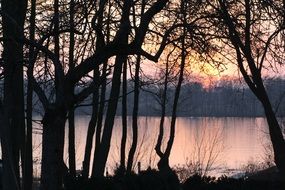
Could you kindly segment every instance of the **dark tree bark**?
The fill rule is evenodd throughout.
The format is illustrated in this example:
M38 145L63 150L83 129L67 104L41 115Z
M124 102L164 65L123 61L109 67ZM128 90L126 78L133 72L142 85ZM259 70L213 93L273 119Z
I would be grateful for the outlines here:
M96 131L95 142L95 147L93 157L94 159L97 154L98 153L101 141L101 136L103 124L103 118L105 110L106 93L107 81L107 76L108 60L104 62L103 61L103 66L102 70L101 79L100 99L100 103L98 113L98 119ZM106 44L109 44L110 42L110 35L111 29L110 31L111 12L111 5L109 5L108 8L108 14L106 24ZM94 163L95 165L94 161L93 164L92 168L94 168Z
M53 31L55 34L53 38L54 38L54 42L53 40L54 46L54 54L57 58L59 61L60 54L60 50L59 33L59 0L54 0L53 7L54 11L53 22ZM57 98L62 95L58 94L60 93L59 86L59 79L58 72L55 71L55 82L56 98Z
M103 119L105 107L105 99L107 80L106 82L106 77L102 77L101 84L100 101L100 103L98 113L98 118L96 130L95 143L95 147L93 157L94 159L97 154L98 153L101 141L101 136L103 124ZM108 65L106 61L104 64L103 62L103 67L102 76L106 76L107 66ZM94 166L94 161L93 164L92 169Z
M23 161L24 159L25 137L25 127L24 104L23 75L23 43L18 42L18 38L24 36L24 23L26 15L27 4L27 0L3 0L1 3L1 10L3 33L4 43L3 41L4 50L3 55L4 67L4 99L3 106L6 118L8 122L4 131L4 139L1 140L6 142L3 146L9 146L7 147L3 147L3 163L4 167L3 176L3 189L20 189L20 176L19 163L20 155Z
M136 65L135 67L134 86L134 103L132 117L132 142L128 157L127 168L126 172L129 174L131 173L133 166L134 158L137 146L138 140L138 120L139 100L139 96L140 90L139 92L140 84L140 78L139 74L140 72L141 56L139 55L137 55ZM146 2L145 0L142 0L141 6L140 16L141 18L145 11ZM135 23L136 17L134 13L133 18L133 23L135 26ZM136 12L135 7L133 7L133 12Z
M32 82L33 74L34 62L34 58L35 54L34 47L30 45L29 50L29 64L27 74L28 78L27 95L26 118L26 133L25 150L25 154L23 176L23 188L24 190L28 190L32 189L33 179L33 170L32 139L32 132L33 126L32 128L33 97L33 87ZM31 3L31 13L29 21L30 22L30 26L29 30L30 34L30 40L35 40L35 24L36 4L36 0L32 0Z
M123 69L123 75L122 94L122 134L121 141L120 160L120 172L124 173L126 169L125 162L126 161L125 156L126 150L127 132L127 60L124 64Z
M169 69L169 58L170 54L169 54L166 61L165 75L164 84L163 92L161 98L162 98L161 107L161 114L160 119L159 132L157 142L155 148L155 150L158 156L161 158L163 157L163 153L161 149L163 137L164 135L164 124L166 112L166 107L167 91L168 87Z
M42 152L42 156L41 181L41 189L46 190L57 190L62 189L63 179L64 174L67 172L65 165L63 161L64 141L64 130L66 119L66 112L64 108L60 109L58 108L62 106L50 105L45 112L44 117L42 121L43 127Z
M135 72L134 87L134 102L132 118L132 144L129 153L128 157L127 170L127 174L129 174L131 173L134 159L135 152L137 147L138 137L138 119L139 101L139 97L140 79L139 75L140 69L140 64L141 58L142 57L138 56L136 64Z
M181 59L178 80L177 85L175 91L173 103L172 108L170 131L169 137L166 148L164 152L164 154L161 150L161 143L163 136L163 124L165 112L165 106L166 94L168 79L167 79L170 71L169 71L168 67L169 67L168 63L169 55L170 57L172 52L171 51L167 58L165 79L164 94L163 92L162 116L160 126L160 130L156 147L155 149L160 158L159 162L158 163L158 169L162 172L166 174L173 174L173 172L170 167L169 164L169 159L172 148L174 142L176 123L177 112L178 102L184 75L184 71L187 53L185 44L187 32L185 27L183 26L181 34ZM181 6L180 8L182 16L181 21L186 24L186 19L185 2L182 0L181 2Z
M127 59L127 55L117 55L114 68L113 74L111 91L106 116L102 138L101 142L98 148L98 154L95 155L92 173L92 177L100 177L104 175L105 166L107 161L109 152L113 126L120 92L121 78L122 68L124 63ZM121 24L119 29L115 37L116 38L121 40L120 43L122 45L126 45L128 42L128 36L130 32L130 23L129 19L130 11L132 0L124 2L122 10Z
M173 144L175 135L175 131L177 112L178 102L181 89L181 84L182 86L184 72L185 64L186 53L185 44L185 39L183 36L182 43L182 54L181 59L180 70L177 87L176 86L174 100L172 110L171 121L170 130L170 134L169 138L164 155L161 158L161 159L158 164L158 168L161 170L171 171L171 169L169 165L169 158Z
M261 101L264 108L265 113L269 129L270 138L272 142L274 154L274 160L278 169L281 173L283 178L285 179L285 148L285 144L281 129L276 117L275 112L273 111L271 103L266 92L267 91L262 90L260 94L263 97L259 100Z
M95 84L94 87L94 91L92 99L92 112L91 119L89 123L87 134L85 152L83 164L83 170L82 174L84 178L88 178L89 174L91 150L92 150L93 139L97 122L98 114L99 96L99 80L100 76L99 67L97 67L94 71L94 76L93 74Z
M74 178L76 175L76 171L75 150L75 132L74 111L75 110L71 109L68 114L68 124L69 128L68 133L68 146L69 164L69 172L71 177Z
M53 24L54 24L53 31L55 33L54 38L54 51L53 53L55 64L55 103L49 103L45 107L45 113L44 117L42 121L43 126L42 145L42 156L41 179L41 189L46 190L57 190L62 189L63 182L63 178L67 172L66 166L63 160L65 128L65 124L67 117L67 110L72 107L66 105L65 99L69 97L65 96L64 90L68 90L72 97L72 92L73 85L69 83L69 88L64 89L63 80L63 72L61 64L59 61L60 53L59 30L59 0L54 0L53 7L54 11Z
M73 108L69 110L68 118L69 130L68 136L68 140L69 164L69 171L72 178L74 178L76 174L76 162L75 157L76 159L75 150L75 131L74 114L74 110ZM70 3L70 12L69 10L70 19L69 21L70 29L69 50L69 69L71 69L71 70L75 68L74 59L74 47L75 43L74 30L74 7L75 5L74 0L71 0ZM71 94L74 94L74 90L72 87L72 90Z
M20 186L17 175L14 168L15 168L13 161L13 154L12 149L11 136L9 133L9 123L7 119L8 117L9 116L5 115L4 108L4 107L0 101L0 119L1 125L0 132L1 144L3 167L2 179L1 183L4 190L14 189L16 190L20 190ZM6 135L9 134L9 136Z
M92 150L93 139L96 125L97 125L96 137L95 144L96 145L94 153L95 151L96 153L96 147L100 145L101 130L101 126L98 125L97 124L98 118L100 119L100 122L102 122L102 118L99 118L99 89L100 83L99 85L100 77L100 70L99 65L96 65L94 70L93 73L93 78L94 76L93 82L95 83L94 88L92 103L92 114L91 119L89 123L87 134L86 144L83 165L83 173L82 173L84 178L88 178L90 169L91 150ZM102 31L103 21L103 7L105 6L106 2L107 1L101 0L100 0L99 5L99 9L97 14L98 16L97 22L95 28L98 31ZM104 39L101 34L96 33L98 34L96 44L96 49L101 49L104 45ZM107 76L103 75L101 76L104 78ZM103 118L103 114L102 112L102 116Z
M95 156L94 159L93 164L92 173L91 178L97 177L101 177L104 175L105 167L107 160L110 147L110 144L114 122L120 91L121 78L122 68L123 62L125 62L126 58L125 56L118 56L116 59L115 63L113 76L112 81L112 85L106 116L103 133L101 143L99 144L98 151Z

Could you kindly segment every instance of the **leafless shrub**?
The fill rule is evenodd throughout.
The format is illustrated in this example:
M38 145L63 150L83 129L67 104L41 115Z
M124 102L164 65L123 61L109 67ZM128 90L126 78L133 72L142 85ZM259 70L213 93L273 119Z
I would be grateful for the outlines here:
M201 176L205 176L209 175L209 172L214 171L217 166L218 168L220 157L224 149L223 141L222 138L222 134L223 130L219 127L215 127L211 132L205 127L203 126L201 133L194 136L195 140L194 148L189 152L190 157L186 157L186 164L180 166L180 165L175 166L174 169L176 172L180 181L183 182L191 176L197 174Z

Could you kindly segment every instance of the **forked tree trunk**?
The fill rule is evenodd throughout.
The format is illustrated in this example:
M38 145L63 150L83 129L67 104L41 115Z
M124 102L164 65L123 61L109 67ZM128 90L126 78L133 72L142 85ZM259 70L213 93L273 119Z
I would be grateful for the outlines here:
M177 86L175 92L174 101L172 109L171 121L170 128L170 134L166 149L163 155L158 163L158 166L159 170L164 171L169 171L171 170L169 164L169 158L174 141L175 133L176 120L177 114L177 110L180 92L181 91L181 87L183 80L183 75L185 64L185 55L186 57L185 51L182 51L184 55L182 55L182 59L180 68L180 72Z
M165 73L164 86L162 94L161 107L161 112L159 128L159 132L157 142L155 148L156 154L161 158L162 158L164 154L163 153L161 149L162 149L162 142L164 134L164 124L166 112L166 106L167 92L168 86L169 68L169 62L167 58L166 63L166 69Z
M65 129L65 125L67 114L66 106L63 98L64 96L64 90L62 84L60 80L60 70L56 68L54 81L55 83L55 103L50 103L46 109L45 107L45 113L44 117L42 121L43 126L42 143L42 155L41 178L41 189L46 190L58 190L62 189L63 183L63 179L64 175L68 172L64 163L63 160ZM54 54L58 60L60 56L59 23L59 0L54 0L53 7L54 12L53 21L54 26L53 30L55 33L54 38Z
M166 173L173 173L169 165L169 159L173 144L174 143L175 133L176 124L177 110L179 98L182 84L184 75L184 71L186 60L187 53L186 51L185 42L186 30L187 29L183 28L183 36L181 40L182 47L181 48L181 58L179 74L178 82L175 91L174 99L172 109L171 121L170 128L170 133L169 137L165 151L160 158L158 165L159 170ZM184 5L182 7L184 10Z
M93 155L93 158L95 158L95 157L98 153L101 141L101 136L103 124L103 117L105 109L105 104L106 92L107 78L106 80L107 65L108 65L106 61L103 66L102 76L103 76L101 83L100 101L100 103L98 113L96 132L95 139L95 147ZM93 164L92 169L94 166L94 161Z
M127 59L127 55L117 55L116 57L113 74L111 91L105 120L101 143L99 145L94 157L92 172L92 177L102 177L104 174L106 164L108 157L109 152L112 133L117 107L120 91L121 80L121 76L123 64ZM120 26L115 38L120 39L122 44L128 44L128 37L130 30L130 26L129 17L131 2L124 2L122 10L122 14Z
M94 78L93 81L95 84L93 95L92 104L92 114L91 119L89 123L87 135L85 151L85 155L83 163L83 171L82 173L84 178L87 178L89 176L90 166L91 152L93 144L93 139L95 131L96 125L97 125L95 142L94 157L97 154L98 148L100 145L101 132L102 124L103 110L100 110L102 105L103 107L102 109L104 109L104 104L100 104L100 109L99 107L99 90L100 82L99 82L101 77L104 77L104 80L105 80L106 67L105 67L107 63L103 63L104 65L103 71L104 70L102 75L100 78L100 70L99 65L96 65L93 75ZM101 9L105 6L106 2L107 1L101 0L99 2L99 9L97 13L96 28L100 31L102 30L104 9ZM104 45L104 38L100 35L97 36L96 45L96 49L101 49ZM103 95L106 92L102 92ZM99 121L101 123L98 123L98 119Z
M115 116L120 92L122 66L126 59L126 56L117 56L115 63L114 71L112 80L112 84L109 102L108 103L107 113L106 116L102 138L101 142L97 149L98 151L94 157L92 172L91 178L97 177L101 177L104 175L105 167L107 160L110 147L110 143L111 139Z
M99 95L99 86L98 82L100 77L99 76L99 67L95 67L97 68L94 71L94 80L95 84L94 91L92 99L92 112L91 119L89 123L87 134L85 150L83 165L83 170L82 174L84 178L88 178L89 174L90 166L91 152L93 144L93 139L97 122L98 116Z

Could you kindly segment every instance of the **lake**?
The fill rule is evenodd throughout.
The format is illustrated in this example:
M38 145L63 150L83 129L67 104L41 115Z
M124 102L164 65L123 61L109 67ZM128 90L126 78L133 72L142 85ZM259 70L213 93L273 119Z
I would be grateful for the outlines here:
M231 118L197 117L178 117L176 124L176 131L174 143L170 158L170 165L173 166L191 165L199 163L205 168L207 164L215 171L214 175L227 173L229 171L237 171L250 162L256 162L263 161L265 156L269 151L265 148L269 145L266 120L263 118ZM137 152L135 156L135 163L134 170L136 170L137 163L141 162L143 170L150 166L155 168L158 159L154 150L158 132L160 119L159 117L139 117L138 123L139 127L139 136ZM90 116L76 116L76 157L77 169L81 169L83 160L87 129L90 118ZM116 117L111 144L111 147L107 163L107 169L110 174L119 162L119 155L121 135L121 117ZM40 149L41 139L40 135L35 134L34 145L35 149L34 153L34 157L40 159L41 152ZM169 132L170 118L165 119L165 127L164 144L167 143ZM128 146L130 145L132 133L131 126L131 117L128 117ZM68 141L66 139L65 154L65 160L68 164L67 145ZM39 174L39 169L37 169L36 174Z

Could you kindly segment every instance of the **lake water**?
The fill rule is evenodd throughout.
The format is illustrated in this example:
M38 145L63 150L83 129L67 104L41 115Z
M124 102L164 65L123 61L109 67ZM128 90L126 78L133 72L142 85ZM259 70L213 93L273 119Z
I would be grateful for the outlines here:
M183 165L193 163L201 163L204 167L208 163L213 168L220 169L218 174L224 173L226 169L240 169L249 162L263 161L266 152L265 147L269 144L267 130L267 124L265 118L221 118L203 117L195 118L177 117L175 139L170 158L170 166ZM135 158L135 170L138 161L142 163L143 170L149 166L155 167L158 159L155 153L154 148L156 141L159 127L160 117L139 117L138 123L139 127L139 136L137 152ZM81 169L83 160L87 129L90 118L89 116L76 116L76 155L77 169ZM121 135L121 118L117 116L114 126L110 152L107 163L107 169L110 174L119 161L119 155ZM41 154L40 148L41 140L40 135L35 135L34 146L35 147L34 156L39 159ZM165 133L164 144L167 143L169 132L170 118L167 118L165 124ZM132 133L131 130L131 116L127 119L129 124L128 131L128 146L130 145ZM67 153L65 153L65 161L68 163ZM67 142L65 149L67 150ZM37 174L40 172L38 168Z

